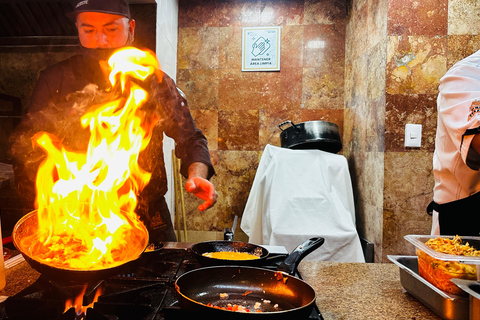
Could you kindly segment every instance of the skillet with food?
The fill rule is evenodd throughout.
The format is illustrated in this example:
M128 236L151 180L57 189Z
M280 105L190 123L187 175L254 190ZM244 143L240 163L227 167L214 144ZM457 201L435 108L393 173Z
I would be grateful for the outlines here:
M324 244L324 238L319 237L310 239L300 245L281 263L276 271L257 267L228 265L224 266L213 266L192 270L180 276L175 283L176 290L180 305L186 312L200 316L207 316L211 319L246 319L253 317L276 319L282 319L307 318L312 312L316 299L316 294L312 287L302 280L293 276L301 260L312 251Z
M263 247L249 243L224 240L226 241L208 241L195 244L192 246L191 250L199 261L204 265L241 265L258 266L263 264L269 255L269 251Z
M67 281L87 282L107 278L120 272L120 271L136 262L141 256L145 252L161 250L163 244L157 244L153 247L147 249L149 236L146 227L142 224L138 224L140 237L130 241L132 251L124 260L118 261L115 265L92 269L78 269L56 266L39 260L30 253L30 245L24 238L28 239L34 237L35 233L38 228L37 210L34 210L23 217L17 222L12 232L12 238L15 246L23 256L28 264L37 271L51 279Z

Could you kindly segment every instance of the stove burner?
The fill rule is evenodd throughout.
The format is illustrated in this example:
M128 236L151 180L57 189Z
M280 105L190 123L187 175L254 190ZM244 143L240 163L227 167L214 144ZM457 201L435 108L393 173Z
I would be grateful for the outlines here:
M42 276L30 286L0 304L0 319L9 320L23 320L27 319L48 320L155 320L186 319L190 318L181 309L178 302L174 285L176 278L188 271L202 267L193 254L188 249L165 248L160 251L146 253L134 264L129 266L120 274L104 280L88 283L83 298L83 305L87 306L92 302L98 288L102 287L103 293L94 304L92 308L87 309L86 315L77 316L73 307L64 312L66 299L74 299L84 288L85 284L81 283L52 281ZM278 259L269 259L268 265L264 268L275 269L285 256L281 255ZM321 313L315 307L309 319L323 320Z

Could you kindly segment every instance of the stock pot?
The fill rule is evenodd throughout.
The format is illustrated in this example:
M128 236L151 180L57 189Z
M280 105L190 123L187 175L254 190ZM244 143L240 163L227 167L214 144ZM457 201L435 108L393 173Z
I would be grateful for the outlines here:
M338 126L334 123L326 121L309 121L296 124L289 120L288 120L278 125L281 131L280 135L281 141L281 147L293 149L317 149L333 153L337 153L342 149L342 145Z

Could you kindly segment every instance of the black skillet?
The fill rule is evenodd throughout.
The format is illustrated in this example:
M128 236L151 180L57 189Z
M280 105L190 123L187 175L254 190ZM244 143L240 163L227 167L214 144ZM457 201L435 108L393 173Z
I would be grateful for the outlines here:
M40 261L29 255L28 248L22 246L21 239L29 236L36 232L38 228L37 210L34 210L23 217L17 222L12 232L13 242L15 246L23 256L28 264L43 275L51 279L63 281L88 282L107 278L119 273L125 268L136 262L144 252L155 252L162 249L164 244L155 244L147 250L148 238L148 230L141 224L146 239L139 239L138 244L136 241L136 250L135 254L131 255L128 260L124 261L120 264L110 267L95 269L86 269L84 270L59 267L50 265Z
M199 262L203 265L211 266L216 265L236 265L259 266L264 264L265 260L269 255L269 251L263 247L249 243L225 240L223 241L208 241L195 244L191 247L191 250L194 254ZM247 260L234 260L218 259L204 256L204 254L212 252L237 252L248 253L257 256L259 259Z
M269 251L265 248L254 244L236 241L233 241L237 224L238 216L234 216L233 227L224 229L224 241L208 241L195 244L192 246L191 250L201 264L205 266L222 265L236 265L259 266L263 264L269 255ZM234 260L218 259L206 256L205 254L215 252L236 252L252 254L258 257L258 259L248 260Z
M278 271L248 266L218 266L206 267L190 271L180 276L175 283L178 299L181 306L186 312L198 316L207 316L211 319L244 319L253 318L284 319L307 318L312 312L317 297L312 287L305 282L293 276L299 263L304 257L324 243L324 238L319 237L310 239L296 248L278 267ZM215 306L224 307L228 304L239 304L253 311L245 313L220 309L206 305L210 303ZM260 313L255 312L255 304L260 304ZM227 298L221 298L219 294L228 294Z

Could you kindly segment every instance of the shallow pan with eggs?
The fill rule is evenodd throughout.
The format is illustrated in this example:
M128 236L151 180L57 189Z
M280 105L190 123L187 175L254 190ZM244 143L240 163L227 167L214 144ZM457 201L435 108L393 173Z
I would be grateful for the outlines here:
M259 266L263 264L269 255L269 251L261 246L249 243L234 241L221 240L217 241L209 241L197 243L192 246L191 250L202 264L211 266L216 265L236 265Z

